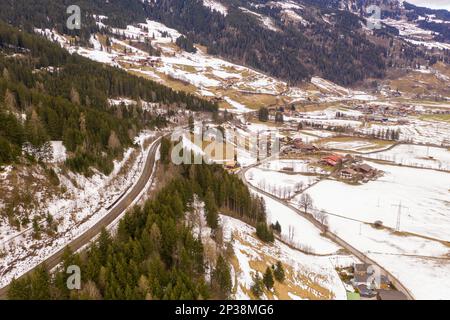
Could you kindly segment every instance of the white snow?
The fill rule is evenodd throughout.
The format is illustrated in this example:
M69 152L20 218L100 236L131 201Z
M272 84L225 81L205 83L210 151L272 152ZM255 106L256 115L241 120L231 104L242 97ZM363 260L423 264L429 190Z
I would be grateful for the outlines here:
M346 300L346 291L340 279L335 270L334 259L345 259L349 256L342 256L322 257L307 255L291 248L276 240L273 245L266 245L254 237L255 229L244 223L236 219L226 216L221 215L220 218L224 231L224 241L230 241L232 234L239 237L234 237L233 248L239 264L240 271L235 274L237 277L237 291L233 298L247 300L248 296L242 289L249 291L253 283L253 276L255 272L250 265L249 261L261 261L261 257L265 256L269 257L273 264L278 260L285 266L292 268L295 274L292 278L294 282L291 284L317 297L318 293L311 287L308 282L316 283L330 291L333 299L342 300ZM293 300L308 298L289 292L288 295ZM274 299L278 299L276 293ZM301 279L307 279L306 282Z
M63 176L60 169L55 169L63 186L67 189L63 198L57 197L45 200L45 213L50 213L58 224L58 236L54 238L43 235L42 240L36 240L32 238L32 227L20 231L2 226L0 230L0 248L7 254L0 259L0 288L7 284L12 280L25 273L62 248L68 243L86 231L108 213L108 207L117 199L128 192L140 176L148 155L149 146L144 150L144 141L154 136L155 132L143 132L135 140L140 149L136 160L131 162L125 173L118 174L132 154L132 149L126 150L121 161L115 161L113 172L109 177L97 172L89 178L69 172ZM60 141L52 144L57 151L61 158L63 154Z
M317 254L333 254L341 248L326 238L322 237L319 230L311 223L299 215L293 210L286 206L262 194L252 191L254 193L263 198L266 204L268 223L274 223L279 222L281 226L283 239L289 242L289 227L294 228L294 236L291 244L297 248Z
M309 176L298 174L289 174L255 168L252 168L246 172L247 180L254 186L280 198L287 198L293 196L296 192L309 186L316 182L318 178L314 176Z
M243 7L239 7L239 9L246 13L254 16L257 17L261 24L269 30L274 31L279 31L279 30L275 25L275 24L271 18L269 17L255 12Z
M401 219L401 230L446 241L450 241L450 205L449 201L450 189L450 173L446 173L423 169L404 168L396 166L382 165L375 163L368 163L372 166L385 172L384 176L375 181L362 185L351 185L336 181L322 181L307 191L312 197L317 207L333 214L337 214L349 218L371 223L380 220L387 226L395 229L397 225L398 210L397 206L401 203L403 207Z
M211 9L211 11L215 11L220 13L225 16L228 14L228 9L223 4L218 1L212 0L203 0L203 5Z
M231 110L232 112L243 113L252 111L254 111L248 108L244 105L240 103L235 101L228 97L224 97L224 100L234 108L234 110Z
M63 162L66 160L67 156L66 151L67 151L62 141L51 141L52 151L53 156L52 158L52 162L58 163Z
M368 157L379 160L390 161L402 165L412 166L426 168L446 170L450 171L450 152L447 148L442 148L405 144L401 144L389 150L381 152L365 155Z

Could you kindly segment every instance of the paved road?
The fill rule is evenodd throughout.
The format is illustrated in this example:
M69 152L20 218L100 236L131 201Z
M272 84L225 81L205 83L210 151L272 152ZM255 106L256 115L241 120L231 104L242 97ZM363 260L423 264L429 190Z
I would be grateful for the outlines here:
M384 274L398 290L402 292L407 296L409 300L414 300L414 298L410 291L391 273L384 268L375 261L370 258L365 254L348 243L330 231L326 231L325 235L330 239L348 251L355 256L364 263L370 264L378 267L382 274ZM310 222L321 231L323 230L322 226L319 221L315 219L310 215L303 212L297 208L293 206L287 201L282 200L252 185L246 180L245 175L248 170L261 164L261 161L260 163L250 166L241 170L240 175L243 182L247 185L249 189L252 189L282 204L295 212L299 215L306 219Z
M100 233L102 229L107 227L113 223L121 214L125 212L134 201L139 199L142 192L146 186L149 180L153 178L152 175L156 157L156 153L161 141L160 136L152 145L149 151L142 175L129 192L120 199L116 203L109 213L99 221L90 229L71 242L69 246L74 252L80 249L91 241ZM44 262L48 269L52 269L60 263L65 248L63 248L45 260ZM7 287L5 287L0 289L0 299L6 299ZM39 266L37 266L24 275L24 276L34 271Z

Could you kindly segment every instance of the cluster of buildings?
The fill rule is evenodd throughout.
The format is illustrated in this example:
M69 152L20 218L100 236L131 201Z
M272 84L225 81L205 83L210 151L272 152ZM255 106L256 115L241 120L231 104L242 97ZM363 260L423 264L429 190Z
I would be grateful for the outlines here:
M377 177L378 176L380 172L376 169L366 164L362 163L358 164L352 164L350 167L342 169L339 174L341 179L348 180L354 180L366 182Z
M320 151L320 148L315 145L303 142L303 140L299 138L293 139L289 137L284 137L279 141L285 145L283 149L283 154L305 154L312 153Z
M368 182L368 181L376 178L380 173L380 171L361 161L355 159L350 155L343 156L335 154L331 154L325 156L321 158L320 163L327 166L336 167L340 166L340 167L336 174L340 178L344 180L351 181L359 181Z
M354 109L360 111L365 114L379 115L382 116L399 116L414 115L419 113L415 106L411 105L407 105L405 104L393 106L387 104L383 105L383 104L379 105L375 104L369 104L365 105L357 105Z
M356 291L348 294L350 299L366 299L389 300L407 300L407 296L403 293L395 289L387 276L382 274L377 274L374 268L369 264L355 264L352 269L352 276L350 283Z

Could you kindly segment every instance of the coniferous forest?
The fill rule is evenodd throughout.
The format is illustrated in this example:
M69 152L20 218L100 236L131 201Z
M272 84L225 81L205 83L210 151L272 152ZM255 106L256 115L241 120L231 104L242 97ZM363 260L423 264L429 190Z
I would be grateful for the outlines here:
M195 237L185 219L185 214L192 210L191 205L196 193L205 204L205 217L210 227L214 230L221 227L217 224L219 210L223 210L236 217L255 225L265 224L266 214L263 200L253 197L247 188L237 176L231 175L219 166L201 165L184 165L177 168L178 173L152 200L148 200L144 206L132 209L121 221L116 235L111 236L104 230L94 245L80 254L74 254L67 248L60 271L52 275L42 266L32 274L11 283L8 295L10 299L182 299L202 299L229 298L231 283L229 267L222 256L218 257L216 265L209 281L205 280L205 267L203 245L200 239ZM78 265L82 272L82 287L80 291L67 289L67 280L69 276L65 271L69 265Z
M236 63L249 66L293 84L308 80L313 76L320 76L341 85L352 85L371 78L382 78L386 76L388 69L396 65L395 61L400 59L402 64L414 66L415 59L423 55L422 51L412 54L407 44L402 44L402 50L398 53L392 45L393 36L391 28L386 26L374 33L374 37L368 37L363 30L364 20L351 12L338 9L341 1L329 1L303 0L308 6L309 10L301 13L310 23L306 25L284 22L281 9L275 6L252 7L247 1L237 0L227 0L228 14L225 16L204 6L202 0L166 0L145 2L140 0L111 0L107 2L100 0L85 0L77 2L82 11L82 30L68 30L65 24L67 19L66 8L73 3L68 0L20 0L10 1L2 0L1 4L0 19L30 32L37 28L53 28L60 33L74 36L74 42L83 45L88 45L91 34L96 32L109 34L108 28L99 28L93 15L104 15L108 17L108 26L124 28L128 25L144 22L146 18L158 21L185 34L188 38L179 38L178 43L184 50L193 51L192 42L206 46L210 54L219 55ZM448 41L448 25L422 21L421 26L437 33L436 40ZM406 4L411 19L423 14L433 14L439 17L445 14L445 10L441 11L421 8ZM272 19L273 23L272 29L265 27L254 14L246 13L242 7ZM377 3L377 1L361 0L355 3L361 9L364 3ZM395 15L395 11L383 11L384 15ZM380 45L387 40L392 46ZM256 1L265 5L268 0ZM424 57L429 60L434 57Z
M277 22L276 27L280 31L268 30L253 16L242 11L239 6L249 6L245 1L229 1L229 11L226 17L205 7L201 0L168 0L145 3L139 0L118 0L110 1L106 4L100 0L77 2L83 12L82 27L80 31L67 30L65 23L67 16L63 14L71 3L67 0L54 1L46 0L17 0L4 6L0 18L14 25L32 31L34 27L44 28L53 27L59 32L76 36L81 45L87 43L92 32L108 32L97 27L93 14L108 16L108 25L123 28L127 25L144 21L148 17L189 35L187 39L182 38L178 40L181 46L189 50L194 50L189 43L195 42L206 46L211 54L221 55L235 62L250 66L294 84L307 80L314 74L319 74L328 79L344 85L351 84L369 77L378 78L384 76L386 52L383 48L374 44L361 34L352 30L354 28L360 29L360 20L354 15L339 11L327 12L328 9L319 8L324 14L333 13L335 27L331 28L322 22L317 21L307 29ZM279 9L260 9L262 14L269 16L279 15Z
M135 135L143 128L165 124L163 119L153 116L139 106L109 106L108 98L128 97L136 101L140 99L179 109L213 111L218 108L215 104L182 92L176 92L167 87L145 79L130 75L122 70L97 63L76 55L70 55L67 51L39 36L24 32L0 22L0 163L9 163L16 160L25 142L35 149L45 148L47 142L51 140L62 140L70 155L67 164L74 171L87 173L91 165L105 173L112 171L112 160L120 154L124 147L130 146Z

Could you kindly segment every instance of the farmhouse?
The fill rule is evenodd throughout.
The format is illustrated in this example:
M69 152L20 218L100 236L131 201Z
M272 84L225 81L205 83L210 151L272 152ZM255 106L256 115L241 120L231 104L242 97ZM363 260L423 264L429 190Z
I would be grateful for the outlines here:
M361 297L366 298L373 298L376 296L376 292L370 289L367 285L363 284L361 284L357 286L357 289Z
M354 274L357 275L363 275L367 274L368 270L369 269L371 265L369 264L355 264L354 267Z
M343 169L340 174L341 178L344 179L348 180L352 179L358 174L355 170L348 168L344 169Z
M380 289L381 290L377 290L377 300L407 300L407 299L406 295L399 291L394 290L390 290Z
M329 165L334 167L341 163L342 163L343 158L341 156L337 155L329 155L321 159L321 162L324 164Z
M318 148L315 146L314 145L301 143L301 144L294 145L296 149L306 153L318 151Z
M370 166L366 164L359 164L361 165L356 165L353 169L358 172L364 175L365 176L373 176L376 174L377 170Z

